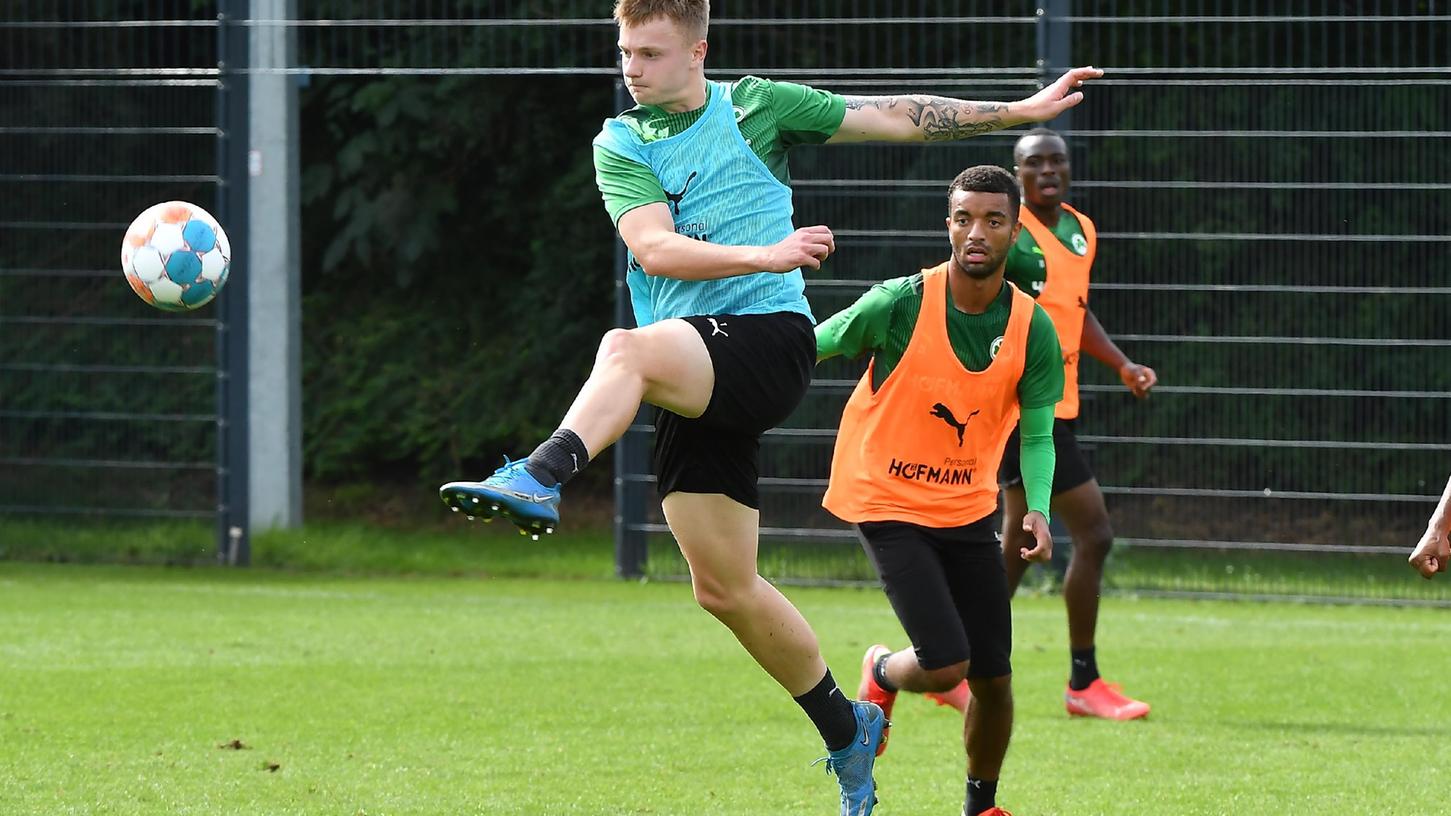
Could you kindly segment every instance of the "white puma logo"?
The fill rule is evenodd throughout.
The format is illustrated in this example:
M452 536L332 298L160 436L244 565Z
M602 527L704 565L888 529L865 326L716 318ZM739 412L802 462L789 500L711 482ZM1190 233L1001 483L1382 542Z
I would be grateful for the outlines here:
M571 457L573 461L573 472L578 473L580 469L579 467L578 458L577 454L571 453Z
M709 321L713 330L710 336L712 337L718 334L724 336L729 337L729 334L722 328L729 324L722 322L718 322L716 318L712 317L705 318Z

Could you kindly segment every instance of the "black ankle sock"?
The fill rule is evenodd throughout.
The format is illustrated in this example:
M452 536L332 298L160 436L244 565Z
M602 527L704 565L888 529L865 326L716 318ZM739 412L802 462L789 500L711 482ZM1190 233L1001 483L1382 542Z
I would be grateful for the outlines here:
M821 681L805 694L794 698L819 731L829 751L837 751L849 745L856 735L857 723L853 706L838 687L828 669Z
M1071 650L1071 671L1069 684L1071 689L1080 691L1086 688L1100 676L1097 667L1094 647L1080 650L1076 649Z
M530 455L525 466L529 473L543 485L549 487L563 484L584 468L589 461L588 450L578 436L571 430L563 428L557 430Z
M872 671L875 681L884 691L891 692L895 692L899 690L897 686L890 682L886 675L886 661L892 653L888 652L879 657L873 665Z
M995 807L995 797L998 780L979 780L969 775L967 778L965 816L975 816Z

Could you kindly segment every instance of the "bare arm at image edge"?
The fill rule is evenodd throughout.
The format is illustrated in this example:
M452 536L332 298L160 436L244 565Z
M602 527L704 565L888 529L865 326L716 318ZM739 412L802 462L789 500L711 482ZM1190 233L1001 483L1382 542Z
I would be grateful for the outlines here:
M1408 559L1411 566L1427 579L1434 577L1438 572L1445 572L1451 564L1451 479L1447 485L1420 541Z

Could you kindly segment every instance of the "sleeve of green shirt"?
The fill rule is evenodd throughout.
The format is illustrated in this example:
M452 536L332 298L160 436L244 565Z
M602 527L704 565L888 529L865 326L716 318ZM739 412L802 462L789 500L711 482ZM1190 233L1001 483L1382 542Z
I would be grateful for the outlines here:
M887 335L893 305L904 289L910 291L910 279L905 277L889 280L875 285L850 306L818 324L815 330L818 362L837 356L857 357L881 347Z
M1065 385L1061 346L1055 326L1046 311L1035 302L1029 330L1024 371L1018 386L1019 402L1023 409L1054 405L1062 399Z
M1020 453L1021 469L1028 510L1041 512L1045 519L1051 519L1049 512L1056 459L1053 437L1054 411L1063 394L1064 376L1061 349L1056 330L1045 310L1036 303L1030 325L1024 372L1019 383L1020 417Z
M667 201L663 188L654 173L645 165L619 155L599 146L595 146L593 152L597 186L602 196L607 211L613 223L617 225L621 216L632 209L652 203L663 203Z
M772 91L771 104L782 145L788 147L803 144L822 144L836 134L844 118L846 108L844 96L797 83L768 81Z
M1021 469L1028 510L1041 512L1045 519L1052 520L1049 514L1053 480L1056 464L1056 452L1053 440L1054 410L1056 406L1050 405L1022 409L1020 421L1020 455Z
M748 77L741 81L770 88L771 110L774 116L781 146L787 148L800 144L817 144L825 142L838 131L845 114L845 99L839 95L796 83L771 81ZM616 224L627 211L648 204L667 201L664 190L655 174L645 165L597 146L593 150L597 184L612 222Z

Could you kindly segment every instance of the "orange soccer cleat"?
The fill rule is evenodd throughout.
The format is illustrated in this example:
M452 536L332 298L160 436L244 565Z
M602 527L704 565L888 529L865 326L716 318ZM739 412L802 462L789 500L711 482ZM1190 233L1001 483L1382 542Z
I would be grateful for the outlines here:
M881 708L885 717L890 720L892 708L897 696L897 691L888 691L876 682L873 669L878 659L884 654L888 654L892 651L885 645L877 644L868 648L864 655L861 670L861 679L857 694L857 699L874 703ZM881 756L885 751L887 746L889 731L885 731L876 750L876 756Z
M958 685L948 692L926 692L924 696L941 706L947 706L965 713L971 694L967 681L963 680Z
M1142 718L1149 714L1150 706L1146 703L1126 697L1117 684L1108 684L1100 678L1095 680L1084 690L1075 690L1070 687L1065 690L1065 708L1070 715L1075 716L1096 717L1121 721Z

